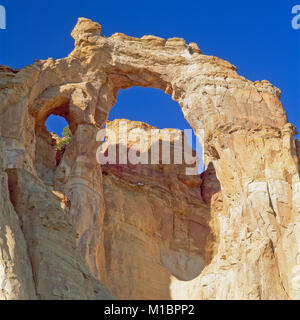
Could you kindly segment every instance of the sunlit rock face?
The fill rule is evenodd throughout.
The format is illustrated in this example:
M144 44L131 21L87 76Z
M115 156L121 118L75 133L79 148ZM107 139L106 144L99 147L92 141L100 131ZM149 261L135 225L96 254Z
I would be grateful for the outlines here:
M154 279L150 289L132 288L141 272L135 268L126 285L122 279L114 291L122 298L131 296L209 299L300 299L300 220L299 143L294 140L295 128L289 122L280 100L281 92L267 81L251 82L238 74L235 67L228 62L202 53L196 44L188 44L180 37L166 40L153 36L134 38L118 33L108 38L103 36L101 25L81 17L72 33L76 46L67 58L40 60L21 70L14 70L7 67L0 67L0 131L4 150L2 170L1 215L1 252L8 252L11 243L14 251L7 260L12 269L0 272L1 294L6 298L35 298L38 291L32 292L34 272L21 273L22 267L18 261L28 265L28 256L23 249L30 240L18 225L16 215L8 195L6 169L24 169L44 192L48 188L63 195L69 201L68 215L77 235L73 240L91 272L110 286L120 274L119 268L129 275L130 269L118 255L118 246L126 246L155 231L165 239L151 236L148 249L155 248L153 253L146 252L144 264L156 270L163 266L164 279L170 278L163 286L160 282L155 293ZM120 90L132 86L152 87L160 89L177 101L203 147L204 160L207 170L203 175L198 189L194 186L184 187L189 178L178 179L178 170L173 167L156 176L163 181L166 174L173 177L168 186L165 180L162 185L168 192L160 192L153 208L148 206L157 190L154 186L146 195L141 185L129 189L130 179L145 180L155 185L151 174L158 172L156 167L141 169L126 168L124 175L114 168L102 168L109 171L102 182L102 169L96 159L96 153L99 143L96 139L98 130L103 127ZM50 114L62 115L69 123L74 137L57 164L55 146L45 128L44 122ZM187 243L192 239L193 243L189 258L204 261L185 269L182 274L179 266L174 266L179 248L183 248L184 256L188 256ZM166 222L160 224L158 220L168 216L182 220L183 232L160 231L160 226L169 226ZM186 236L186 226L196 217L205 216L204 230L192 236L193 231ZM129 209L137 198L145 205L145 217L138 211ZM193 211L184 198L196 198L200 209ZM171 201L171 209L165 206L164 197L166 193L172 199L184 199L176 203ZM122 235L113 235L114 230L107 232L104 226L110 227L120 225ZM141 228L131 239L129 235L132 218L134 222L132 228ZM140 254L147 242L144 237L136 257L140 259ZM188 214L182 216L181 209L186 207ZM146 263L151 256L156 258L152 263ZM113 254L112 261L108 256L109 249ZM143 284L147 278L141 278L138 283ZM44 196L44 202L53 200Z
M18 217L10 200L10 196L8 186L8 178L5 170L7 167L7 161L3 146L3 141L0 137L0 217L1 215L0 224L0 300L9 300L16 299L20 300L31 299L36 299L36 295L32 271L28 254L26 242L20 224Z

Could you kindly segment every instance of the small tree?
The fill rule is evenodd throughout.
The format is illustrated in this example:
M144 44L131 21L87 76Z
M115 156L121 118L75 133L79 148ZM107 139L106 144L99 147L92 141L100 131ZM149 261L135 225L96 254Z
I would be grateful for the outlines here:
M57 149L60 150L66 147L70 142L72 138L72 133L69 127L70 126L68 126L63 129L63 134L62 132L63 137L57 144Z

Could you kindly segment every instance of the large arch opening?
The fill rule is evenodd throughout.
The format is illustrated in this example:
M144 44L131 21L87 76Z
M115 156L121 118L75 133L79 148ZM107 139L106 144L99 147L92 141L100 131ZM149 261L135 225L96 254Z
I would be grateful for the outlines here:
M198 172L200 175L205 169L202 157L202 147L192 128L184 117L183 113L180 108L179 104L161 90L149 87L144 88L142 87L131 87L127 89L119 91L117 100L113 107L109 112L108 121L112 121L116 119L126 119L134 121L140 121L149 124L149 125L160 129L171 128L181 130L186 130L187 142L197 153L199 159Z
M210 201L209 196L203 197L204 188L211 187L214 177L214 169L207 173L203 173L204 168L201 151L197 153L200 160L197 174L189 176L182 170L184 166L177 167L172 164L111 164L102 165L104 200L105 204L104 225L104 256L106 271L102 278L106 284L119 299L175 299L177 291L183 290L184 284L197 278L211 258L211 245L212 237L209 224L210 218ZM124 119L128 119L129 135L135 128L148 130L154 127L162 129L169 128L190 130L191 134L188 138L188 142L193 149L200 150L200 145L192 129L184 117L179 105L160 89L136 87L119 91L117 101L109 113L106 128L119 130L116 126ZM106 151L111 143L109 133L106 139ZM138 150L139 154L150 152L147 148L142 151ZM214 191L219 191L217 184ZM122 143L119 139L118 146Z

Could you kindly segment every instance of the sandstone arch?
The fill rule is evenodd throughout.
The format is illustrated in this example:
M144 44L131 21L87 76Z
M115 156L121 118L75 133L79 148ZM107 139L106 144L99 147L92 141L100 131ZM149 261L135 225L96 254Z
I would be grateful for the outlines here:
M96 133L103 125L120 89L135 85L162 89L180 104L184 115L202 144L205 164L213 163L222 188L223 208L216 215L219 242L216 254L211 262L193 283L183 283L182 286L189 286L189 297L210 299L221 298L269 299L300 298L300 287L297 279L300 267L299 254L299 223L300 197L299 166L294 137L295 129L289 122L280 101L280 91L267 81L251 82L237 74L235 67L228 62L217 58L203 55L196 44L186 44L183 39L175 38L167 40L152 36L145 36L139 39L116 33L109 38L103 37L100 25L81 17L72 33L75 43L75 48L66 59L39 61L17 73L7 70L1 84L1 107L0 112L1 134L5 141L9 167L24 168L36 176L36 136L34 128L41 123L46 116L54 112L67 114L74 137L55 173L54 188L61 191L72 201L71 213L79 236L79 247L94 274L99 275L105 266L97 257L101 256L101 229L94 226L101 225L102 196L101 171L95 160Z

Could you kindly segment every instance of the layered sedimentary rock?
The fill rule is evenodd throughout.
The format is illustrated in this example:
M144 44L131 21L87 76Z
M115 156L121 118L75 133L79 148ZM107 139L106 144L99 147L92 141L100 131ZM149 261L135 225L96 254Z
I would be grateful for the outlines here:
M176 279L169 285L183 288L177 291L173 298L220 299L300 299L300 191L299 168L299 143L294 140L295 128L289 122L280 100L281 91L265 80L252 82L239 75L235 66L226 61L202 54L196 43L187 44L183 39L174 38L166 40L153 36L134 38L118 33L108 38L103 36L101 25L81 17L72 33L76 46L67 58L56 60L40 60L20 71L4 67L0 67L0 132L4 145L8 169L23 169L45 185L63 194L70 202L70 220L78 235L76 245L93 274L108 284L111 280L103 277L109 271L105 260L104 204L101 166L97 163L95 154L99 144L96 140L97 131L104 126L109 112L117 98L118 91L133 86L151 87L161 89L179 103L184 115L202 144L205 164L208 169L214 167L221 189L204 179L200 187L202 200L209 201L209 233L206 251L210 253L210 260L194 279ZM50 114L62 115L69 122L73 137L57 167L55 146L44 124ZM6 215L5 226L10 225L13 231L10 243L14 243L17 237L22 238L14 248L19 255L27 241L12 224L13 208L7 199L7 189L3 194L2 215ZM16 262L15 269L6 280L5 287L21 288L19 284L30 278L30 272L16 284L14 274L18 274L21 267ZM105 182L121 196L127 188L121 185L117 189L110 177ZM15 297L29 297L30 279L25 290ZM1 228L1 236L7 244L8 235ZM3 175L4 189L6 176L2 169ZM9 245L0 250L7 252ZM8 257L9 264L14 265L13 261ZM209 171L204 175L213 177ZM4 280L2 272L0 283Z

